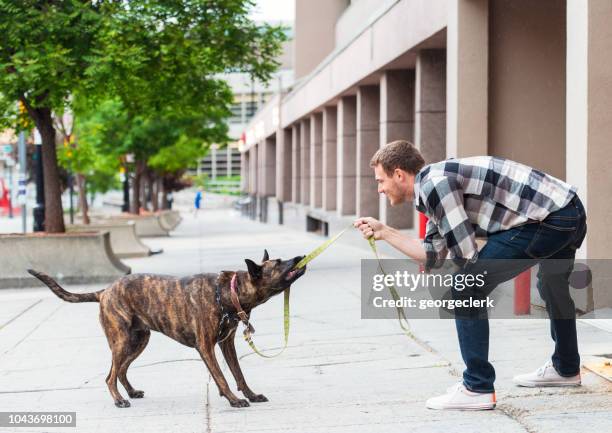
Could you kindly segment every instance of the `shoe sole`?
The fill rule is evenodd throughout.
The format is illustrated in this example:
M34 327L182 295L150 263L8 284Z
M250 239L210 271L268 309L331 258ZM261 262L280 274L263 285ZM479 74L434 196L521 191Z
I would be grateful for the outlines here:
M576 387L581 386L581 382L524 382L516 380L512 380L515 384L524 387L534 388L543 387Z
M427 409L438 410L468 410L466 411L474 410L472 411L481 410L492 410L496 408L496 404L487 403L479 405L461 406L434 406L426 405Z

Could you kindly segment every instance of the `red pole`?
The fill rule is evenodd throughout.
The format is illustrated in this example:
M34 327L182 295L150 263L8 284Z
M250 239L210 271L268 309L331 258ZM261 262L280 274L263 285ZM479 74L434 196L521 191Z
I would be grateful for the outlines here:
M420 239L424 239L426 232L426 226L428 218L424 214L419 212L419 237ZM420 272L424 272L424 265L419 265L419 270Z
M530 300L531 278L531 269L528 269L516 277L514 281L514 315L526 315L530 314Z
M425 214L419 212L419 237L420 239L424 239L426 232L426 226L428 219L425 215Z

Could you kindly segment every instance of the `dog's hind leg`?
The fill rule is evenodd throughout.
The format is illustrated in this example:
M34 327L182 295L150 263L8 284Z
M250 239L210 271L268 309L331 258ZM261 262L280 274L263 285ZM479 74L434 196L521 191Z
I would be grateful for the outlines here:
M249 388L245 380L239 364L234 344L234 340L235 330L230 333L228 337L219 344L225 359L236 381L239 390L252 402L265 402L269 400L262 394L257 394Z
M232 407L248 407L249 405L248 401L244 399L239 399L230 389L226 379L225 379L216 359L214 349L214 342L198 342L196 347L202 358L209 370L219 389L220 395L228 399Z
M130 340L129 344L130 352L124 360L119 369L118 374L119 381L120 381L126 390L130 398L144 398L144 391L135 390L127 379L127 371L130 365L143 351L147 346L150 336L150 330L146 329L142 329L136 330L132 329L130 333Z
M120 368L126 359L126 356L129 352L129 329L131 322L123 313L119 313L116 306L112 305L105 305L101 303L100 316L100 320L108 341L112 354L112 363L110 371L106 379L107 385L116 406L120 408L130 407L130 402L122 397L117 388L117 380Z

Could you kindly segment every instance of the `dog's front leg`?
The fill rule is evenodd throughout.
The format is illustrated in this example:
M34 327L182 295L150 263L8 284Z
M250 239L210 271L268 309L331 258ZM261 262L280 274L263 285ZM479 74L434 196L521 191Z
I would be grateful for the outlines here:
M227 363L236 381L239 390L252 402L265 402L269 400L264 395L253 392L247 385L240 367L234 344L235 328L224 341L220 342L220 347Z
M199 343L197 349L210 372L218 387L221 396L223 396L228 399L232 407L248 407L249 405L248 401L244 399L240 399L231 391L225 378L224 377L216 359L214 349L214 342L210 343Z

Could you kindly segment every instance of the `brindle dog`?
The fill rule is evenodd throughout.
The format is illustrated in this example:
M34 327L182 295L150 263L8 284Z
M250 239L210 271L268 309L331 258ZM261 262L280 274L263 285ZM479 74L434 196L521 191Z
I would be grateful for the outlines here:
M131 405L117 390L117 378L122 383L130 398L142 398L145 392L134 389L127 378L127 371L130 365L144 350L149 340L151 330L158 331L187 346L196 348L208 368L220 391L220 395L226 397L233 407L248 407L248 401L237 397L230 389L216 359L214 348L218 343L240 391L252 402L263 402L268 401L264 395L253 392L246 383L235 352L234 339L239 319L230 297L231 278L236 274L236 285L239 301L244 311L249 315L252 309L283 291L305 273L305 267L295 271L294 266L303 258L299 256L289 260L271 260L265 250L261 266L246 258L248 272L243 271L200 274L182 278L150 274L134 274L123 277L107 288L98 292L77 294L66 291L48 275L32 270L27 271L45 284L59 297L68 302L100 302L100 320L112 352L112 364L106 383L117 407L124 408Z

